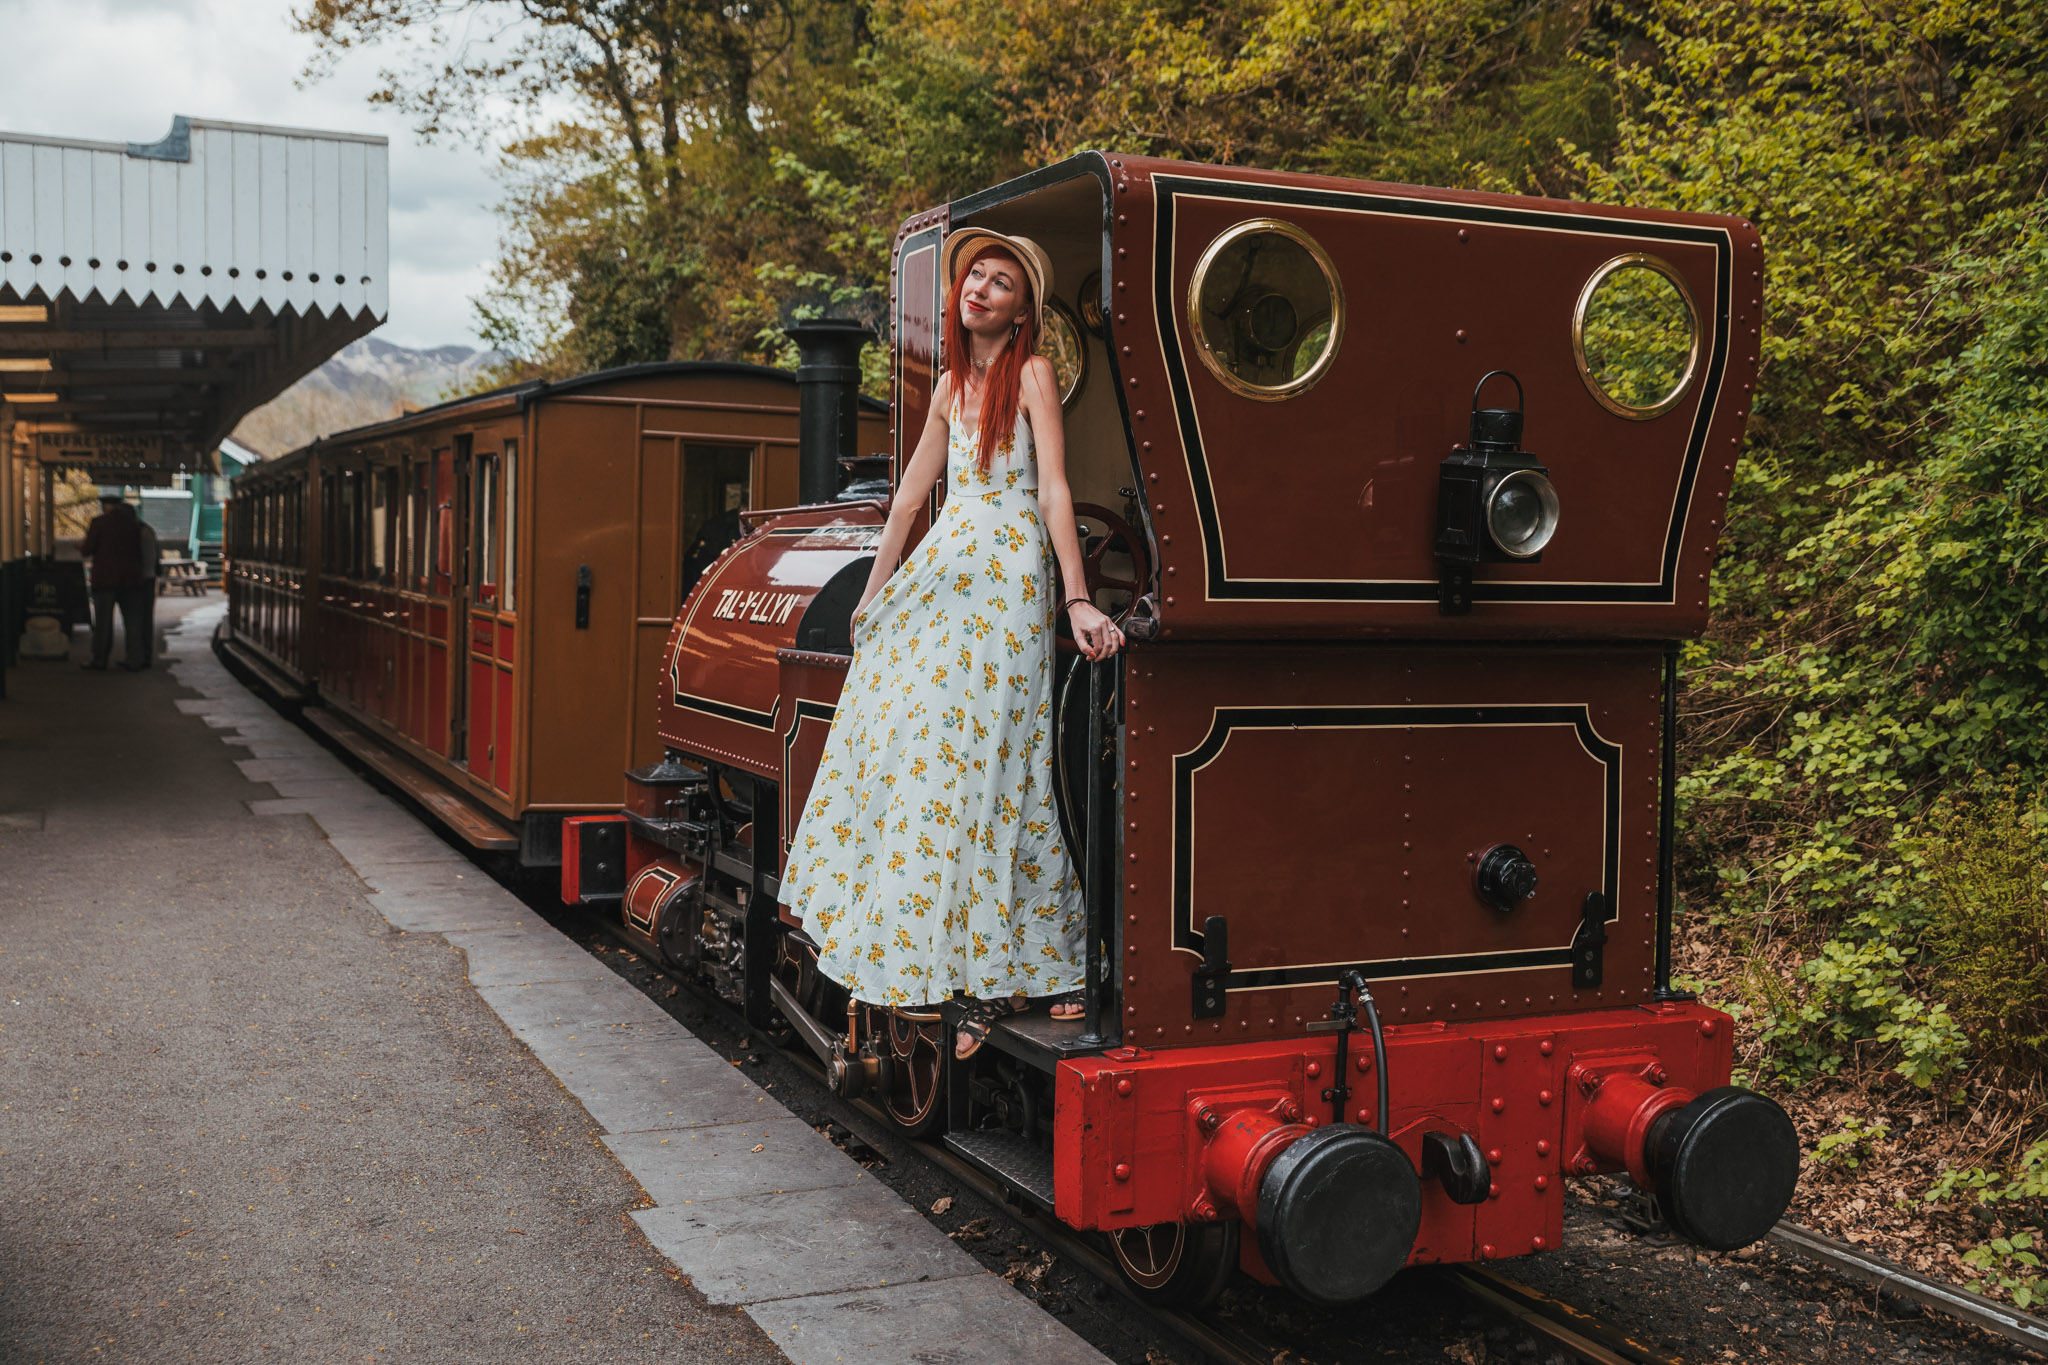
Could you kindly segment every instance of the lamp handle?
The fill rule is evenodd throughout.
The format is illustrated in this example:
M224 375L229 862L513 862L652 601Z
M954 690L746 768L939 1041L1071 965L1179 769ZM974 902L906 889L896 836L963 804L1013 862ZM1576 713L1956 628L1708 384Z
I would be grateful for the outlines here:
M1514 385L1517 392L1517 411L1526 414L1526 403L1524 393L1518 378L1510 371L1503 369L1497 369L1484 374L1475 386L1472 401L1472 411L1476 414L1479 410L1479 396L1486 383L1494 377L1505 375Z

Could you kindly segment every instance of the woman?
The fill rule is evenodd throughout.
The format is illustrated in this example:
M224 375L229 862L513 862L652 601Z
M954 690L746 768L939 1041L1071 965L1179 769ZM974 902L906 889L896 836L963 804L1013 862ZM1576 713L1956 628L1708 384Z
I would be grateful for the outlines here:
M1068 610L1075 639L1088 659L1108 658L1124 643L1121 631L1089 601L1065 469L1059 390L1051 363L1034 353L1052 277L1044 252L1027 238L965 228L949 236L941 253L950 291L944 325L949 369L938 377L930 416L898 487L853 624L854 653L807 807L793 837L781 895L818 945L820 968L862 1000L888 1006L925 1006L961 992L973 997L955 1042L958 1056L971 1056L996 1020L1031 996L1054 994L1053 1017L1077 1016L1086 953L1080 889L1052 802L1051 672L1055 610ZM945 507L911 559L897 572L913 519L942 473L950 479Z

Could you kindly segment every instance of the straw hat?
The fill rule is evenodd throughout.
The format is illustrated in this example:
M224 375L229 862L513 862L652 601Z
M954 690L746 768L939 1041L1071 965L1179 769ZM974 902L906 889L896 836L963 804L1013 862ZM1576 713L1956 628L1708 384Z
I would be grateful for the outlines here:
M970 227L955 230L945 239L942 249L942 261L949 291L965 267L984 246L993 245L1001 246L1023 265L1032 285L1035 332L1041 338L1044 334L1044 308L1054 283L1052 266L1044 250L1032 239L1018 235L1007 235L987 229Z

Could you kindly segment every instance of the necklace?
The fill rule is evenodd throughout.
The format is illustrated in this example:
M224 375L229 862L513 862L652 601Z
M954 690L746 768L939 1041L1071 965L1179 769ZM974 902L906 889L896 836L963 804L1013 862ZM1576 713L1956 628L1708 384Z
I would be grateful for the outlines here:
M975 369L983 371L987 370L994 357L990 357L985 359L975 358L971 358L971 363Z

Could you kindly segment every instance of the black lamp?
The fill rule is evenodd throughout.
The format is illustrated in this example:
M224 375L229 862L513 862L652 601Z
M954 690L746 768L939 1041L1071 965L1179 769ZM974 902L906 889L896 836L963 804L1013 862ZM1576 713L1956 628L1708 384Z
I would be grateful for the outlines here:
M1520 382L1510 371L1495 370L1482 377L1474 389L1469 446L1457 446L1440 467L1436 554L1439 564L1439 612L1444 615L1467 614L1471 608L1472 567L1481 563L1534 563L1558 527L1558 500L1546 468L1520 446L1525 404ZM1488 381L1502 375L1517 387L1516 409L1479 408L1479 395Z

